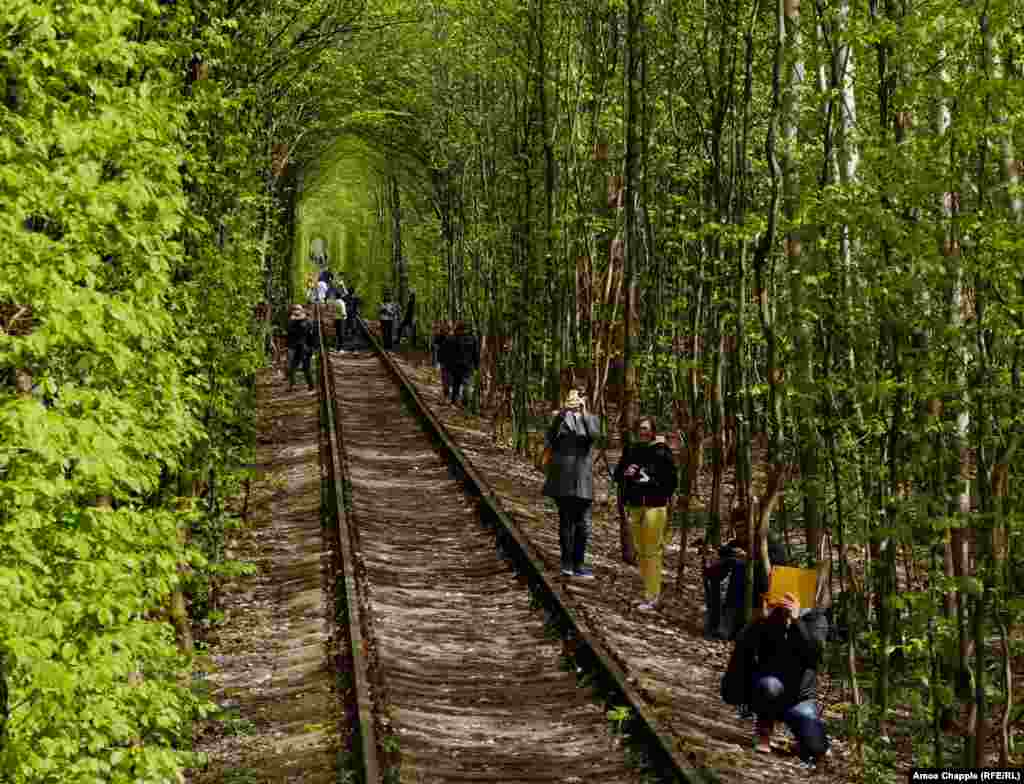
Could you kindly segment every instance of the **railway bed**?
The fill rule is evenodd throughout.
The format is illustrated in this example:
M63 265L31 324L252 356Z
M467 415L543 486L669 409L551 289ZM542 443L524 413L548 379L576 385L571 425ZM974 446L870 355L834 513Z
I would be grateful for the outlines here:
M361 753L366 782L641 782L655 770L662 781L700 781L702 771L686 770L657 731L611 656L583 631L559 598L563 589L540 565L528 542L512 527L478 476L363 325L374 351L328 352L320 373L322 412L329 444L326 472L338 551L337 568L349 625ZM605 713L610 705L631 706L631 744L625 745ZM638 745L650 764L643 771L630 760Z

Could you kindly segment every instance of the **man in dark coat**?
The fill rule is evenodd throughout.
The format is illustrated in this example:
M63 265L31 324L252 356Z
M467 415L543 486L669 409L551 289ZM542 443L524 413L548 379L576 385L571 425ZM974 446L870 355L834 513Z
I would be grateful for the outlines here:
M355 288L353 285L344 296L346 307L346 318L345 333L350 336L355 335L355 327L357 320L359 307L361 303L361 299L357 296Z
M814 609L801 613L799 602L793 594L787 593L778 605L769 608L768 615L745 628L738 638L722 683L722 696L725 702L735 705L749 705L757 717L755 743L758 751L770 753L774 724L781 719L790 728L798 741L801 759L812 765L828 751L829 744L824 725L818 714L816 699L817 671L829 629L825 611Z
M479 345L475 337L468 333L465 323L460 321L455 326L454 334L443 341L440 348L440 359L447 372L450 396L450 403L455 404L460 402L463 396L464 387L471 373L479 366L480 358Z
M556 414L546 434L545 443L552 451L552 458L546 469L546 480L542 491L545 496L554 498L559 510L559 536L561 555L561 573L566 576L593 578L593 572L584 566L586 547L590 532L590 519L593 496L593 443L600 434L600 421L598 417L587 413L584 399L579 390L572 390L567 399L566 408Z
M312 392L314 385L310 363L314 350L314 345L317 340L317 334L313 322L307 318L304 308L300 305L296 304L291 306L287 331L288 367L288 380L289 390L293 389L295 372L301 364L308 387Z

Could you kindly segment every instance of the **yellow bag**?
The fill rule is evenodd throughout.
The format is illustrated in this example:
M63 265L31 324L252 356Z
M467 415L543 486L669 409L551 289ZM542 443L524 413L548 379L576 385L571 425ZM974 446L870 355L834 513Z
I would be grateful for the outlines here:
M806 609L815 607L817 580L817 571L813 569L806 569L782 566L774 566L771 571L768 592L765 596L765 605L770 606L781 603L785 593L792 593L799 600L801 608Z

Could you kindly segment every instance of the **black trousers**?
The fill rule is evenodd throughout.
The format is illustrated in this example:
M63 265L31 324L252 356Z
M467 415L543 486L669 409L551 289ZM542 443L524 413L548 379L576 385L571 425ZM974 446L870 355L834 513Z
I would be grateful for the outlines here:
M393 320L381 320L380 322L384 350L391 350L393 346Z
M342 347L345 330L345 319L335 319L336 343L336 349L340 351Z
M580 570L584 565L586 547L590 535L592 500L573 497L555 498L559 512L559 536L561 555L561 565L563 569Z
M311 358L312 352L304 347L288 348L289 363L288 368L288 378L289 388L294 387L294 382L295 372L299 366L301 364L309 389L314 389L314 383L311 370Z

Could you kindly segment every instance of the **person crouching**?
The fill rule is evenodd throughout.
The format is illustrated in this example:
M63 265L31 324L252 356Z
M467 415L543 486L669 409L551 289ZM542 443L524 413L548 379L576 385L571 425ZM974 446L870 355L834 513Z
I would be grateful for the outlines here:
M636 423L636 441L627 446L614 472L614 480L623 490L624 504L630 517L632 533L644 587L645 599L637 608L644 611L655 609L660 598L662 575L662 562L669 504L678 482L675 460L667 444L655 442L656 424L652 416L641 416Z
M770 605L766 616L748 625L739 635L722 683L722 697L726 703L734 705L749 704L756 717L755 749L760 752L771 753L771 741L775 723L782 720L798 739L800 759L811 766L827 753L829 746L824 724L819 716L816 700L817 672L828 631L828 622L823 610L813 609L801 614L799 600L788 592L778 604Z

